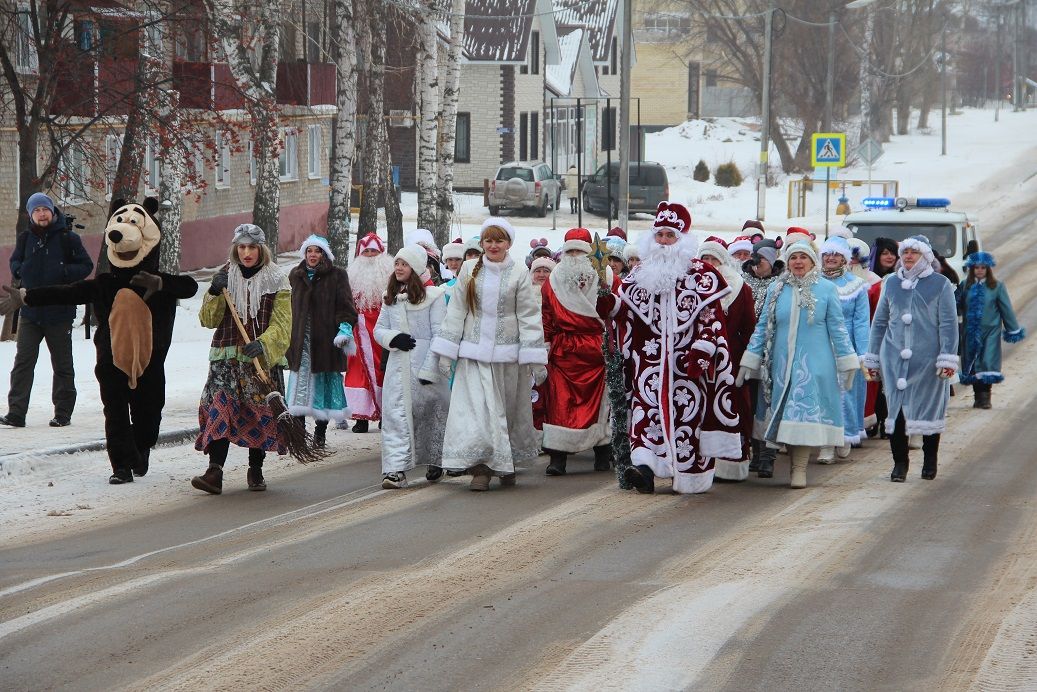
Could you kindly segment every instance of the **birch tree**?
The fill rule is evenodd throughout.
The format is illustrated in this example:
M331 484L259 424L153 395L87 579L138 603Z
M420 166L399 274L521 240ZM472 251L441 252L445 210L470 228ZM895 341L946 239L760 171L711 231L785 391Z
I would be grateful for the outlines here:
M439 81L437 21L438 0L419 0L416 17L417 28L418 57L416 69L418 96L418 149L417 182L418 204L417 227L432 229L437 226L437 146L440 109L440 88Z
M349 251L351 232L350 200L356 145L356 119L358 99L357 40L355 29L355 15L352 0L333 0L331 17L332 55L337 68L336 103L338 111L333 123L328 221L329 243L339 266L345 266L353 254Z
M384 94L386 31L386 9L382 0L376 0L368 4L368 20L364 26L365 36L364 44L368 51L365 75L368 106L365 122L363 165L363 196L358 224L358 229L364 233L376 230L378 205L383 196L383 170L386 166L387 142L384 114Z
M437 244L441 247L449 242L450 225L454 210L453 198L454 158L456 138L456 121L460 88L461 67L460 62L463 41L466 0L451 0L450 13L450 36L443 93L441 137L439 144L439 158L437 172L437 221L433 229Z
M205 0L208 17L238 88L244 96L249 114L257 175L252 221L265 231L268 245L275 256L278 250L279 226L278 222L280 186L279 161L281 142L276 94L276 81L282 16L285 10L283 0L265 0L257 3L244 0ZM254 52L258 61L254 68L249 54Z
M163 153L160 166L159 198L163 205L160 209L162 224L162 238L159 261L161 271L173 274L179 273L182 246L180 229L184 196L183 189L184 174L186 167L186 154L182 142L167 136L160 140ZM159 118L173 134L179 134L182 130L182 113L180 108L178 91L168 90L161 95L159 110Z

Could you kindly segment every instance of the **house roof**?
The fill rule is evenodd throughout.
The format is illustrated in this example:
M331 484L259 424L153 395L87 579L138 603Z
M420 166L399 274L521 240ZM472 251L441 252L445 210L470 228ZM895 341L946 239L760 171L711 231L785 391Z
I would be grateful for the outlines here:
M545 77L547 87L560 96L566 96L570 94L575 77L580 50L584 42L585 29L578 27L572 27L558 26L558 33L560 48L560 59L559 64L546 66Z
M463 50L470 61L477 61L515 63L525 60L534 13L537 0L467 0Z
M552 0L558 25L582 26L588 30L588 41L594 63L604 63L609 60L612 39L616 32L616 27L619 14L619 0L587 0L579 3L573 0Z

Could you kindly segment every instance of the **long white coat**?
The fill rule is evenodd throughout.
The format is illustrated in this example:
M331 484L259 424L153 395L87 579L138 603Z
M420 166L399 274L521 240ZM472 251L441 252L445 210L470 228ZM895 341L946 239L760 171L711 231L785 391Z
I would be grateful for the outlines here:
M389 352L382 389L382 473L405 472L420 464L441 466L445 423L450 396L449 383L439 368L439 358L429 347L437 335L446 312L445 289L428 285L425 300L419 304L411 304L402 295L393 306L383 304L374 331L375 340ZM402 351L390 346L391 339L402 333L409 334L417 343L411 351ZM421 384L418 380L424 380L432 384Z

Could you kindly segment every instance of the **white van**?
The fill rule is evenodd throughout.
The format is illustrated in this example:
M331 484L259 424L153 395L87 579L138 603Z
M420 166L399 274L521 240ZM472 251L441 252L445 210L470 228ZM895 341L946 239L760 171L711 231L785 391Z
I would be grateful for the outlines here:
M935 252L943 256L960 277L964 277L963 263L965 254L982 249L977 227L964 212L950 211L950 200L942 198L910 198L872 197L862 200L865 210L848 214L841 222L857 237L874 247L876 237L886 237L898 242L915 235L924 235L929 239Z

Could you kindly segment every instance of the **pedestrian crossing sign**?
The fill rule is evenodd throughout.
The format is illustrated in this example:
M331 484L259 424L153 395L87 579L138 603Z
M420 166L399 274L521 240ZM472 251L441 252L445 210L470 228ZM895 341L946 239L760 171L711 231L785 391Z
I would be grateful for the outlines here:
M811 164L815 167L843 167L846 163L846 133L815 133L812 135Z

